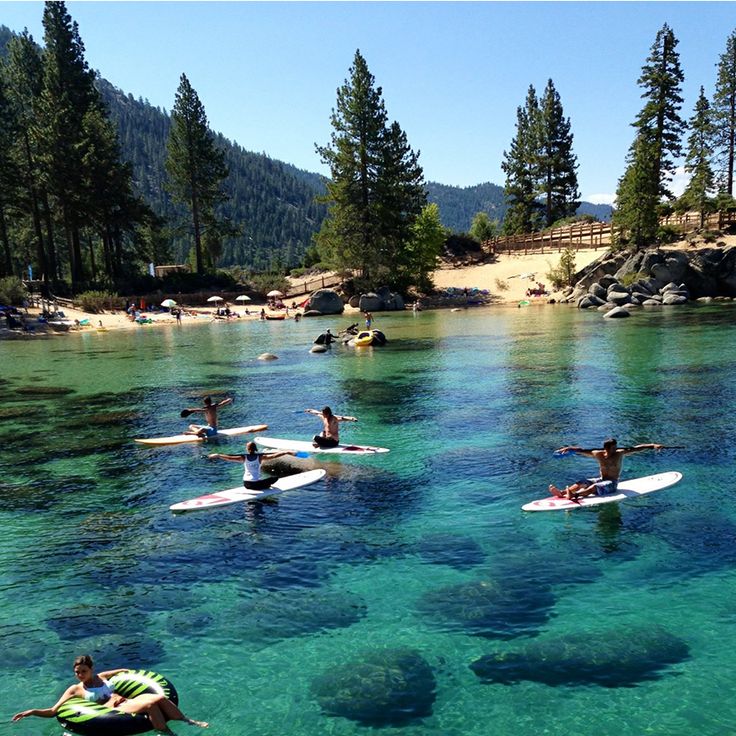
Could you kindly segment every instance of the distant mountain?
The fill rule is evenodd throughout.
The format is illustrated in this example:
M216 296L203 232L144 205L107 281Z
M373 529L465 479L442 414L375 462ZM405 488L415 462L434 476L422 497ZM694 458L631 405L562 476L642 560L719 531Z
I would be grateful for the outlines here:
M437 204L440 210L440 217L444 226L456 232L468 232L474 216L479 212L485 211L491 219L503 220L507 208L504 198L503 187L489 182L464 188L445 185L434 182L427 182L428 197L429 201ZM598 205L582 201L576 213L581 214L590 214L603 221L610 221L612 210L611 205Z

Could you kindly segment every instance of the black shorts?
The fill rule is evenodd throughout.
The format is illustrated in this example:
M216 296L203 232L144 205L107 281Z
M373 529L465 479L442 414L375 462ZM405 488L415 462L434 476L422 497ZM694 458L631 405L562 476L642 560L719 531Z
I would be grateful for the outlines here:
M315 435L312 442L321 448L333 448L338 446L339 444L338 440L331 438L324 437L323 435Z
M278 477L270 477L252 481L243 481L244 487L249 490L264 490L270 488L278 479Z

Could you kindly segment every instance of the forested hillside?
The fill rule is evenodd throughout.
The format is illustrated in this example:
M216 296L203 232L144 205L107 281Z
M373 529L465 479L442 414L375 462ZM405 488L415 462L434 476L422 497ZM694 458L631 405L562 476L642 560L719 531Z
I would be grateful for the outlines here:
M456 232L468 232L475 214L481 211L486 211L492 220L502 221L507 209L503 187L489 182L464 188L445 185L434 182L427 182L428 200L438 205L442 222L444 226ZM612 209L610 205L598 205L582 201L576 213L581 214L590 214L603 221L611 220Z
M244 231L241 236L227 239L224 244L220 265L248 265L260 270L279 263L294 266L299 263L326 213L326 208L313 200L320 187L320 177L262 155L247 151L217 133L216 145L223 150L230 173L225 182L225 189L228 199L219 212ZM126 95L103 79L98 79L97 86L118 129L123 157L133 165L135 188L156 212L170 222L187 222L183 209L174 203L167 191L164 165L171 118L166 112L130 95ZM192 240L185 232L175 236L175 254L178 262L184 258Z

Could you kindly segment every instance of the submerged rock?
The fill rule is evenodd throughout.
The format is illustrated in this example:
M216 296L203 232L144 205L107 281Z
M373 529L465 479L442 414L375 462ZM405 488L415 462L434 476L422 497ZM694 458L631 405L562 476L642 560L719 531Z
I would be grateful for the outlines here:
M264 361L268 361L277 360L278 358L279 357L274 354L270 353L264 353L258 356L258 360Z
M473 539L448 533L440 533L424 537L418 544L418 552L424 561L433 564L443 564L458 569L467 569L483 563L486 557L485 552Z
M452 585L424 593L417 606L420 612L441 622L446 629L464 631L473 635L488 638L511 638L531 633L547 621L556 600L549 585L504 580L500 582L488 579Z
M630 313L625 307L617 306L612 309L604 314L604 318L613 319L630 317Z
M420 719L431 715L436 695L436 681L431 667L418 652L408 649L391 649L366 653L362 659L331 669L313 681L312 689L323 711L330 715L344 717L370 726L404 725L415 719Z
M486 655L473 662L470 667L481 680L488 683L511 684L524 679L550 685L586 685L595 684L606 687L632 686L642 681L656 679L663 668L683 661L689 657L689 648L686 643L660 627L654 626L635 630L623 628L596 633L577 633L559 637L531 642L516 652L498 652Z

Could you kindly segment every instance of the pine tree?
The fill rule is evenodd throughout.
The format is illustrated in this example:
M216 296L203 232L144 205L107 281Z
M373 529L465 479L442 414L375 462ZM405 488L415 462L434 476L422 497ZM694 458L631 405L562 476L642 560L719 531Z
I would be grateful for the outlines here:
M712 141L714 134L714 128L710 106L704 92L702 85L699 96L689 125L691 133L688 139L688 149L685 164L685 171L692 176L681 199L689 207L696 209L700 215L700 228L704 226L706 212L710 209L709 204L709 194L714 188L714 176L711 164L713 153Z
M440 220L439 207L435 202L424 206L420 213L411 226L411 238L408 244L408 248L413 266L416 286L421 291L427 292L432 289L431 273L436 269L437 261L446 238L447 233Z
M13 272L13 260L8 229L8 220L9 210L13 205L17 206L18 192L20 185L20 172L12 154L16 141L19 136L18 124L8 97L6 81L7 74L5 64L0 64L0 277L11 276Z
M681 85L684 79L676 49L678 42L669 26L666 23L658 33L637 83L644 91L641 97L647 101L633 124L639 135L645 134L651 137L654 156L654 172L662 195L672 199L672 195L666 185L674 166L673 158L678 158L682 154L681 138L685 128L685 124L679 113L683 100L681 93Z
M203 246L204 227L215 222L214 206L225 199L221 186L228 174L223 152L214 145L214 139L209 129L206 114L203 106L185 74L182 74L171 115L171 128L167 148L168 152L166 167L169 177L171 191L175 199L186 204L191 212L194 240L194 257L197 273L204 273ZM214 245L214 240L210 238L210 244Z
M491 220L487 212L481 211L474 216L472 221L469 233L473 238L482 243L493 238L497 235L498 227L498 220Z
M85 218L84 176L82 158L84 154L83 135L83 119L89 108L98 98L93 84L94 75L84 58L84 47L76 24L67 12L64 1L45 2L43 18L45 48L43 54L43 87L37 108L39 123L36 130L42 168L42 179L61 214L66 239L73 290L84 280L84 272L81 251L80 231Z
M379 208L377 200L377 179L383 163L383 136L387 120L381 87L375 87L375 80L358 49L349 72L349 77L337 91L337 104L331 115L332 134L328 146L315 146L322 162L330 167L331 176L324 201L329 203L329 213L317 237L317 244L324 257L339 267L357 268L363 277L370 278L380 264L379 246L381 235Z
M734 192L734 162L736 142L736 30L727 38L726 49L719 59L716 87L713 99L714 146L718 167L717 176L720 191L724 192L733 197Z
M657 209L660 199L659 181L657 175L658 150L653 142L654 137L651 132L641 128L627 156L627 169L618 184L615 209L613 215L614 236L617 244L622 245L630 244L637 249L648 245L656 239L659 222Z
M540 134L540 113L535 88L530 84L527 95L525 106L517 108L516 135L512 141L508 152L504 150L502 168L506 174L504 191L508 207L504 220L504 233L511 234L531 232L538 229L540 223L539 212L541 206L537 199L536 186L538 175L538 157Z
M569 118L565 118L560 97L554 86L553 81L549 79L539 105L540 113L539 136L537 160L537 172L538 182L536 192L541 198L544 205L544 224L549 227L558 220L575 214L579 204L579 196L577 176L577 159L572 150L573 137Z

